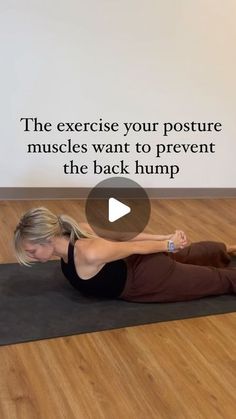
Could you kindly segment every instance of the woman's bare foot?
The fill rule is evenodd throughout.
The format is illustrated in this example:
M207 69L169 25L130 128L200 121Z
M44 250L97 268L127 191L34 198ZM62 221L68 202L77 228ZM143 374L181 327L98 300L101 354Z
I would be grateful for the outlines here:
M226 243L226 250L228 254L236 254L236 245L227 245Z

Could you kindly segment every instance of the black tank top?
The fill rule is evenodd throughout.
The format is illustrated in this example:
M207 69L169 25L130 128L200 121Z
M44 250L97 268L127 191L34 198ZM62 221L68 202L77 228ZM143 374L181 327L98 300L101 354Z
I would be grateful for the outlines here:
M105 264L103 268L94 276L88 280L84 280L79 277L76 271L74 260L74 246L69 242L68 251L68 263L65 263L63 259L61 259L61 267L62 271L65 276L74 287L84 294L97 297L114 298L118 298L122 292L124 288L126 280L127 272L127 268L126 263L122 260L118 260Z

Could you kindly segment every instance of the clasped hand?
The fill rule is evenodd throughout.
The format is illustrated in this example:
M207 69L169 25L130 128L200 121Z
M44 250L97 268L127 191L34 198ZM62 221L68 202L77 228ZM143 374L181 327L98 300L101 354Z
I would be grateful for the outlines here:
M173 241L175 246L176 250L179 250L185 248L187 245L188 247L188 241L185 233L181 230L176 230L175 233L169 236L169 239Z

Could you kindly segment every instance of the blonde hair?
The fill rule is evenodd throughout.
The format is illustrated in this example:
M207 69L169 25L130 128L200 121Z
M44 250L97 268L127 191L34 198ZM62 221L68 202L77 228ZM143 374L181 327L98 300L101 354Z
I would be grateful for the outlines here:
M76 221L70 216L63 214L58 216L52 213L51 211L44 207L30 209L21 217L19 222L14 231L14 248L16 257L20 264L28 266L32 265L32 261L23 248L22 243L24 239L34 244L42 244L47 242L51 238L57 236L68 236L71 243L73 244L78 239L84 237L94 237L93 235L81 229Z

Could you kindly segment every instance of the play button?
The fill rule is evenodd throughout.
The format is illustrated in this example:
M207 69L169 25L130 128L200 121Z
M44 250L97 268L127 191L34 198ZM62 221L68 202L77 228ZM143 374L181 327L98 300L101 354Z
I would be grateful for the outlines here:
M126 205L114 198L109 198L109 203L108 218L110 222L113 222L130 213L131 209L130 207Z
M111 177L97 184L90 192L87 199L85 208L87 220L94 232L99 236L107 239L122 240L129 240L138 234L143 231L149 220L150 212L150 202L146 191L139 185L135 182L127 178L121 177Z

